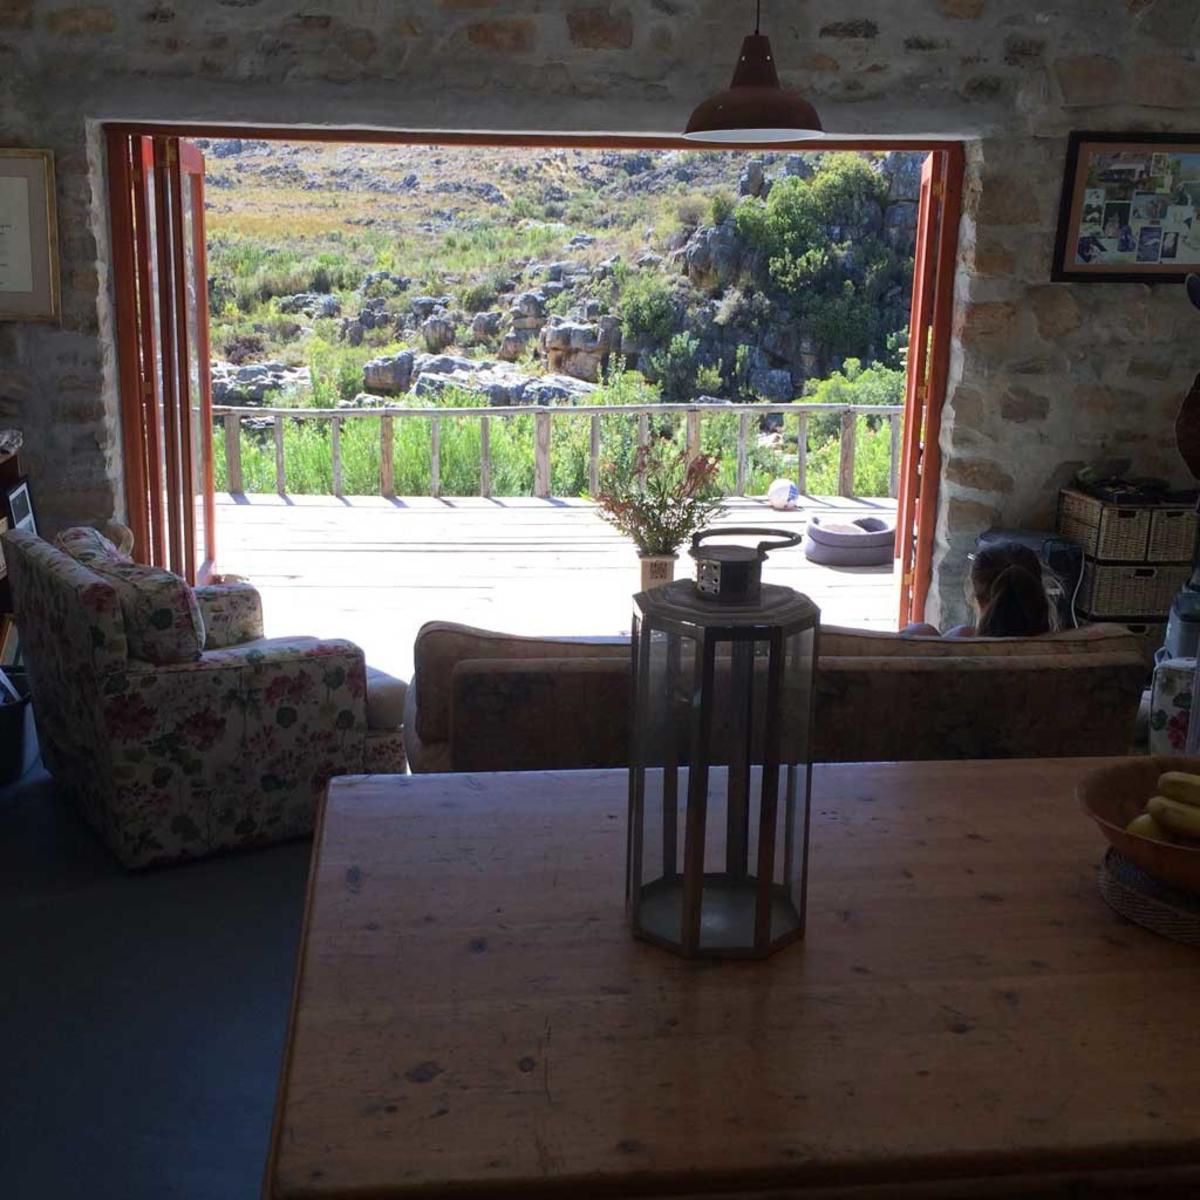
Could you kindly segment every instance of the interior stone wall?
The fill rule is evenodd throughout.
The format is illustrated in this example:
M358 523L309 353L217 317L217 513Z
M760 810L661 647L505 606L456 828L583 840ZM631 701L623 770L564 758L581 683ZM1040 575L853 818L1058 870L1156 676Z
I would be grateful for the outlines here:
M56 151L64 305L61 325L0 324L0 422L21 425L43 527L104 519L122 510L121 467L100 122L114 119L429 129L675 132L699 98L725 83L753 15L750 0L128 0L87 5L61 0L0 0L0 146L46 146ZM969 164L956 289L953 357L942 439L944 459L930 615L936 621L961 615L965 550L978 530L992 523L1040 524L1052 516L1055 490L1079 463L1106 453L1127 454L1138 472L1182 475L1170 432L1174 408L1200 363L1200 323L1175 286L1048 283L1067 131L1080 128L1200 131L1200 4L1188 0L764 0L764 20L786 81L814 99L829 130L847 134L953 136L967 142Z

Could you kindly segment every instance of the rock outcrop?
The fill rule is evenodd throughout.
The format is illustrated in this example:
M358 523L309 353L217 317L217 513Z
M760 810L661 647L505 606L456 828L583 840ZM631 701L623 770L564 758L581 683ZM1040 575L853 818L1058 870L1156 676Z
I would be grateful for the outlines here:
M620 352L622 340L620 319L606 315L593 324L552 317L542 329L540 337L541 354L550 372L563 374L579 380L595 382L600 380L612 354Z
M311 371L306 367L290 367L277 362L237 365L222 361L213 361L210 368L213 402L219 404L263 404L268 397L268 393L285 393L312 389Z
M380 403L382 398L407 392L430 401L447 397L447 393L458 391L486 397L490 406L501 407L526 404L542 405L584 403L594 394L597 385L568 375L553 374L534 376L502 361L476 360L454 355L405 353L373 360L364 367L364 391L355 397L355 405L361 407Z
M281 313L290 314L301 313L311 318L331 318L341 315L341 302L336 295L312 292L307 292L279 298L276 305Z
M378 357L368 361L363 368L363 390L387 396L401 394L409 389L413 373L414 354L410 351L404 351L397 354Z

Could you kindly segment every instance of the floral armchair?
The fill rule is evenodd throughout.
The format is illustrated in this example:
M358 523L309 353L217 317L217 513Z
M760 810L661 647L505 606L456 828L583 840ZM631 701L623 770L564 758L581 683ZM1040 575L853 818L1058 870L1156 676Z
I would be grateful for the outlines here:
M327 781L333 775L405 769L397 704L374 705L383 718L368 721L367 671L362 651L348 641L305 638L263 639L261 600L252 586L239 584L191 589L176 577L134 564L93 531L70 531L59 540L69 554L28 533L13 531L3 537L17 620L45 764L123 865L138 867L287 839L310 831Z

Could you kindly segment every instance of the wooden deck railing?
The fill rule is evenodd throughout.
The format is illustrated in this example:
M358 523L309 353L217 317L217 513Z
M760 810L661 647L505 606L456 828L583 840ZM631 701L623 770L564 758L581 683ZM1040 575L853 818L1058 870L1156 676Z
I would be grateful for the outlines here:
M809 417L818 414L840 415L838 495L853 496L857 424L858 414L885 417L890 425L889 497L897 496L902 406L847 406L827 404L660 404L647 405L402 408L391 406L351 409L248 407L213 405L214 419L223 423L228 491L242 493L241 426L243 418L270 419L273 423L276 487L279 494L286 494L284 433L285 421L330 421L333 494L343 496L341 433L343 422L368 418L380 418L380 495L394 495L394 421L399 420L429 420L431 436L430 496L440 496L441 421L464 417L480 421L480 496L491 497L490 422L528 414L534 417L534 496L545 498L551 494L551 421L586 418L590 419L589 488L593 495L598 489L601 448L601 418L624 415L637 418L638 444L645 445L649 438L649 419L652 414L685 413L686 446L690 457L700 454L703 417L708 414L738 416L735 495L745 496L751 424L763 415L778 414L795 418L798 450L795 480L801 493L807 493L807 438Z

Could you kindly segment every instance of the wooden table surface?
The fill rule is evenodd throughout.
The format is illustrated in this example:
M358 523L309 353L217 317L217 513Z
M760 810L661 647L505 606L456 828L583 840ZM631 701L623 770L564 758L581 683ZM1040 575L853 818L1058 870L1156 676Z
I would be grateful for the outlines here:
M334 783L315 847L304 941L265 1191L273 1200L373 1196L947 1196L1200 1194L1200 955L1119 919L1099 898L1094 873L1105 843L1074 801L1074 785L1096 760L829 765L815 769L807 939L764 962L689 963L630 937L623 908L626 778L624 771L356 778Z

